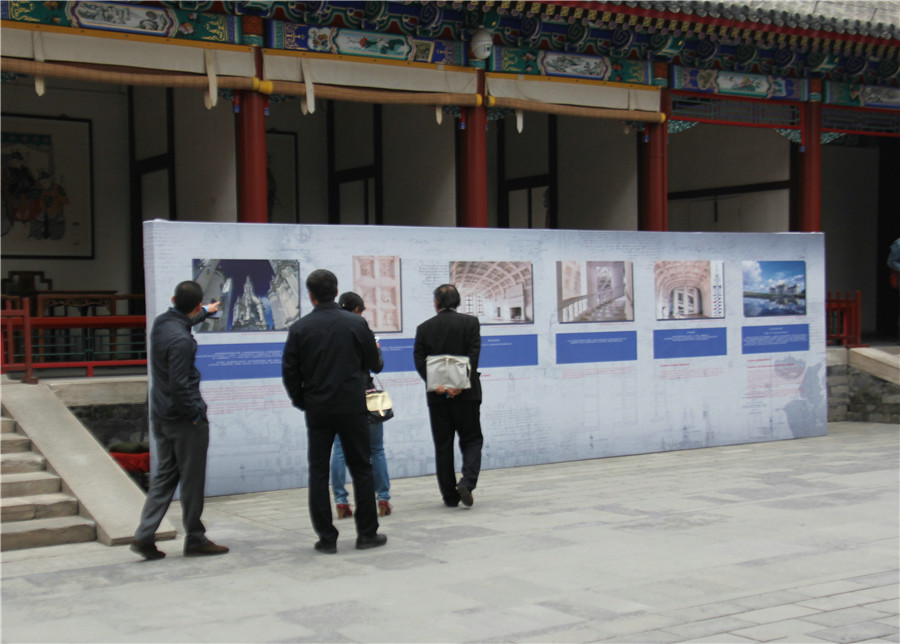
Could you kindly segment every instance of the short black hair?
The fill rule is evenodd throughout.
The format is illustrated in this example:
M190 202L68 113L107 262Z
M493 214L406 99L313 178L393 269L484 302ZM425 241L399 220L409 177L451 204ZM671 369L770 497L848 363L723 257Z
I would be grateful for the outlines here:
M203 293L202 287L195 281L188 280L180 283L175 287L173 302L175 309L187 315L193 312L202 301Z
M365 310L364 302L361 296L354 292L346 292L341 294L338 300L339 307L350 312L355 312L358 308L360 313Z
M333 302L338 293L338 282L336 277L332 272L325 269L316 269L307 277L306 284L308 290L318 303Z
M459 306L461 301L459 293L455 285L449 284L442 284L434 290L434 298L439 309L455 309Z

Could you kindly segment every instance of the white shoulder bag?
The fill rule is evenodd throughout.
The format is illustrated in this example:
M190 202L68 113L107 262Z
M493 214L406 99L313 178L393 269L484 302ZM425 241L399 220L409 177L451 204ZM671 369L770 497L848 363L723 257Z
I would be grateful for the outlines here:
M426 356L426 379L427 391L431 392L436 390L440 385L445 388L466 389L471 388L470 377L470 362L468 356L445 355Z

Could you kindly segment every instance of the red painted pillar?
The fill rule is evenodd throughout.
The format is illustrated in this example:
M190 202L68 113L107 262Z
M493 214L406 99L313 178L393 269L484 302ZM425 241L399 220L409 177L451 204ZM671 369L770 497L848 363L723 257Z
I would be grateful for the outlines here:
M797 216L794 224L795 232L821 232L821 157L822 105L818 102L803 103L801 124L802 138L798 162L799 178L797 183L799 191L797 199Z
M642 156L641 179L640 184L642 192L643 211L639 217L639 229L645 231L668 231L668 189L667 166L668 124L664 119L662 123L647 124L644 135L644 152ZM663 93L660 109L665 115L667 104L665 93Z
M235 105L239 110L236 116L237 176L238 198L238 221L244 223L268 223L265 118L266 96L253 91L237 91ZM261 77L261 49L254 47L257 69L257 77Z
M487 228L488 224L487 191L487 146L486 142L487 110L483 101L476 107L464 108L464 129L462 144L462 226ZM479 70L478 93L480 97L484 97L484 72Z

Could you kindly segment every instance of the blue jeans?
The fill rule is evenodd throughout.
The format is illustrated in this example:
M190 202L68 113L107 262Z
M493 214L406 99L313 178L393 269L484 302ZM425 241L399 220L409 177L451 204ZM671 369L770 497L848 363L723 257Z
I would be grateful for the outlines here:
M383 423L369 424L371 451L371 460L376 496L377 501L387 501L391 498L389 492L390 486L383 442ZM346 489L346 471L344 455L339 436L335 436L330 467L331 473L331 482L333 490L335 504L348 504L348 493Z

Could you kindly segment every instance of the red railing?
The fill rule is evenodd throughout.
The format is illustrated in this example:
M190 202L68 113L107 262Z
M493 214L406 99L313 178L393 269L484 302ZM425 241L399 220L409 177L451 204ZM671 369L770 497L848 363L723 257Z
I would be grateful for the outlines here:
M37 369L86 368L86 376L93 376L95 367L146 366L146 315L120 315L69 317L35 317L30 314L30 301L25 297L18 308L9 307L0 311L0 373L25 371L23 382L38 382L33 372Z
M826 321L827 343L845 346L861 346L861 293L858 289L853 296L848 292L843 296L839 293L828 292L826 302Z

